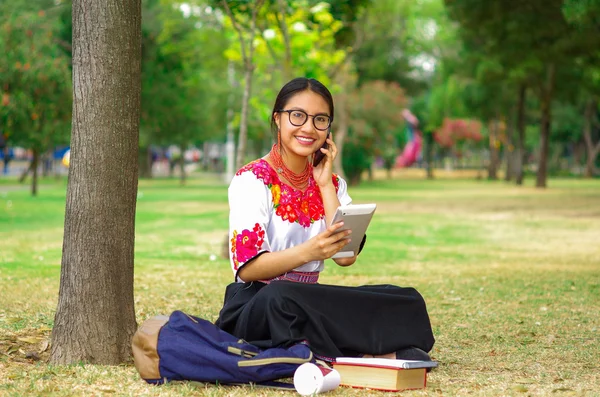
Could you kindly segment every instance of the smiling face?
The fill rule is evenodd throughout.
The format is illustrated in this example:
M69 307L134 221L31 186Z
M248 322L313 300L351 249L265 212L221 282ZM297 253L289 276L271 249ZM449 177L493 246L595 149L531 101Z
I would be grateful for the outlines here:
M286 112L277 112L274 116L277 126L280 131L281 137L282 155L289 160L293 158L306 158L314 153L324 144L328 131L326 130L319 130L314 127L313 118L314 115L324 115L331 116L328 104L322 96L310 90L306 90L296 94L289 99L282 110L301 110L309 115L307 121L301 126L295 126L290 121L290 113ZM292 119L295 113L291 112Z

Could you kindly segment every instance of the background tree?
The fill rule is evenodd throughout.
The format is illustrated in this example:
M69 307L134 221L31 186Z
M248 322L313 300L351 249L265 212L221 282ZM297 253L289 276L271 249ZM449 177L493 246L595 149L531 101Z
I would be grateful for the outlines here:
M264 73L257 73L254 94L250 103L249 126L249 136L255 143L254 152L262 153L268 151L273 142L270 132L269 121L274 99L282 85L288 82L286 73L290 76L303 76L317 79L332 88L329 73L336 69L345 56L345 52L335 48L335 33L344 25L332 16L327 5L320 5L307 9L298 2L289 2L283 14L278 8L266 7L260 20L259 27L262 33L256 40L255 59L256 69ZM239 57L233 47L228 52L233 59ZM283 25L290 26L284 32ZM287 60L288 52L293 55ZM334 128L337 143L337 129ZM338 107L336 102L336 121Z
M597 159L600 152L600 109L598 95L589 99L585 105L583 133L587 150L587 154L585 172L585 176L592 177L600 173L596 165Z
M61 6L56 6L50 1L25 2L16 1L0 3L0 51L3 55L0 59L0 96L2 100L0 104L0 119L12 146L21 146L31 150L32 155L31 162L20 180L25 180L27 173L32 172L31 195L37 195L38 179L38 168L43 154L53 149L55 145L68 143L71 102L71 81L68 58L61 47L60 33L61 27L59 16L61 12Z
M140 108L141 18L141 0L111 0L104 2L89 0L74 0L73 5L73 60L74 92L71 152L59 297L52 337L51 361L56 364L83 362L117 364L128 360L131 354L130 341L136 327L133 295L134 241L137 182L137 157Z
M222 24L217 15L205 6L183 5L177 2L148 0L143 5L142 112L140 139L140 164L144 176L150 176L151 156L151 146L177 145L181 154L192 145L199 145L208 140L222 141L225 135L226 113L226 104L229 88L222 82L227 80L227 61L222 50L228 45ZM184 159L182 154L179 159L181 183L185 181Z
M599 19L600 11L600 1L594 0L585 1L565 0L563 6L563 12L568 22L573 25L577 34L590 50L580 54L575 63L575 67L578 71L577 76L581 78L581 84L577 85L580 89L579 104L583 114L583 125L582 129L586 150L585 176L590 177L600 173L596 166L597 159L600 152L600 69L600 48L597 44L598 30L600 23Z
M370 3L365 12L363 23L355 26L363 37L361 47L356 51L355 60L359 86L370 81L381 80L397 84L405 91L409 107L420 120L420 129L423 133L424 146L423 150L425 163L431 165L427 167L429 177L433 177L432 160L428 156L433 154L433 131L439 127L450 109L445 109L430 102L436 96L433 92L438 85L443 85L448 76L444 73L446 60L454 56L458 40L455 36L453 24L448 21L442 2L435 0L417 2L405 0L385 0Z
M519 76L527 76L525 79L537 95L539 103L540 140L536 182L537 187L546 187L548 154L552 117L552 102L560 91L564 89L561 85L569 85L568 73L576 59L592 50L597 51L599 39L597 34L590 34L590 29L583 29L567 20L563 11L564 0L541 1L533 0L516 4L505 2L480 2L473 0L445 0L450 15L460 23L462 37L477 48L481 56L500 60Z
M334 126L335 134L334 138L338 149L338 155L334 161L334 170L342 176L346 177L343 164L345 142L349 133L350 123L350 116L348 94L352 92L356 86L357 80L355 55L362 45L364 40L364 30L359 29L364 23L366 11L373 2L366 0L336 0L326 3L330 5L330 12L334 19L341 22L341 27L335 33L335 48L344 55L335 68L328 73L332 83L332 88L336 104L336 120ZM322 2L318 4L327 4Z
M255 153L262 153L269 149L272 139L269 133L269 120L273 99L283 84L288 81L288 77L301 76L318 79L330 88L336 98L336 115L334 127L335 138L340 154L335 161L341 160L343 147L345 106L343 100L344 90L337 77L342 75L341 70L352 70L352 63L348 55L354 43L352 24L356 23L358 13L367 2L363 0L323 2L313 1L273 1L265 3L256 20L257 33L255 37L254 67L257 72L253 77L253 93L251 98L248 116L248 137L254 144L252 148ZM234 30L236 39L227 51L228 58L242 65L244 57L238 44L238 33ZM342 172L341 163L333 166L337 172ZM236 124L241 124L241 115L235 119ZM349 89L355 86L351 83Z
M356 67L359 85L372 80L381 80L395 83L404 89L408 96L416 96L426 90L433 70L436 54L434 41L440 25L440 14L443 10L440 2L436 1L417 2L404 0L383 0L372 3L365 13L364 23L356 28L364 35L362 44L356 53Z
M391 178L391 171L395 164L400 149L406 141L403 133L405 124L401 111L407 106L407 100L403 90L397 83L389 83L382 81L372 81L364 84L349 96L350 126L349 135L354 145L361 143L362 152L359 156L364 159L353 164L353 160L345 162L344 172L349 178L351 184L359 184L363 171L369 171L376 157L382 159L384 167Z
M252 80L255 68L254 61L255 37L257 30L257 22L264 0L260 0L238 5L232 7L228 0L222 0L221 4L229 18L230 23L237 35L242 56L242 61L244 73L244 87L241 111L240 127L238 137L238 144L236 156L236 169L241 168L245 163L245 158L247 142L249 105L252 91Z

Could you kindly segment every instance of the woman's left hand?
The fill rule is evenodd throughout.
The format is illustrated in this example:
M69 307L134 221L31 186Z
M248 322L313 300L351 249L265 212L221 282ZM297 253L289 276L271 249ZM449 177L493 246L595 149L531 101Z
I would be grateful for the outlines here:
M337 148L332 138L331 132L325 142L328 144L328 149L322 148L318 149L326 155L321 162L317 166L313 168L313 177L318 186L322 187L328 184L332 183L332 178L333 162L337 155Z
M333 259L334 262L338 265L342 267L350 266L356 262L357 256L352 256L354 257L341 258Z

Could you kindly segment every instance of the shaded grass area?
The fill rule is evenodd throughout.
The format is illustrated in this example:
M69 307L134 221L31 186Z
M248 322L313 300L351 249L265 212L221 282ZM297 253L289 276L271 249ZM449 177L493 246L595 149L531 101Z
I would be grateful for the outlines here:
M530 187L517 188L501 182L444 179L431 181L399 179L371 181L349 191L356 202L378 202L378 209L370 227L366 246L356 265L343 269L329 262L320 282L349 285L385 283L416 287L426 299L437 341L432 354L442 364L429 375L428 389L401 393L407 395L595 395L600 388L597 359L600 355L600 189L599 181L550 180L551 189L540 191ZM151 387L142 382L131 364L115 367L81 365L54 367L47 364L48 342L58 295L66 183L57 182L42 184L38 198L30 198L28 190L0 190L0 374L0 395L145 395L272 396L292 393L265 389L244 387L223 387L190 383ZM227 261L220 256L227 227L227 190L218 179L206 176L191 179L186 187L167 179L140 182L137 207L135 292L137 321L179 309L214 321L222 304L224 288L233 278ZM331 392L331 396L390 394L345 388Z

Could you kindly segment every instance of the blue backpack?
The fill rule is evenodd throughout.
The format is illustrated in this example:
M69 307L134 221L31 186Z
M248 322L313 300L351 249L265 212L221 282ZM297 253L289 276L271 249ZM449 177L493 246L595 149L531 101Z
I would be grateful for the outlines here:
M278 379L293 377L295 371L301 364L315 361L308 345L303 343L296 344L286 348L277 348L261 349L235 337L206 320L188 315L180 311L175 311L169 316L156 316L145 321L138 329L132 338L132 345L135 365L142 378L148 383L157 384L179 380L186 380L224 384L262 384L270 386L293 387L293 385L271 382Z

